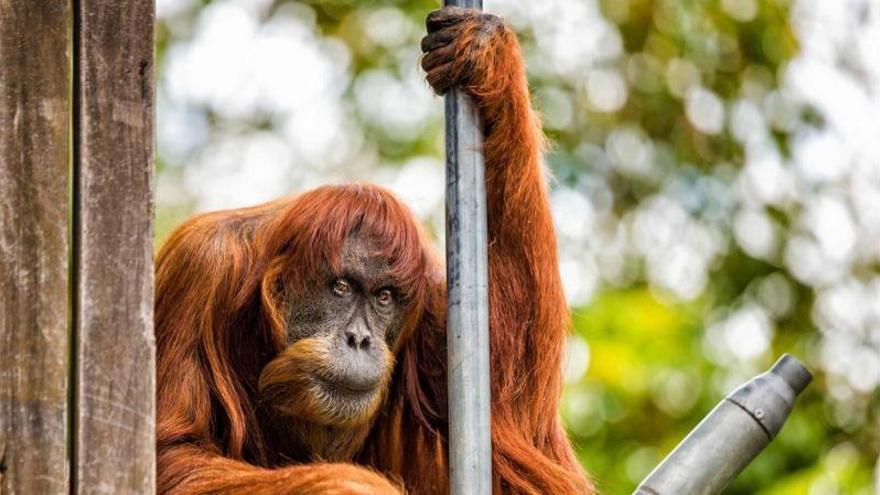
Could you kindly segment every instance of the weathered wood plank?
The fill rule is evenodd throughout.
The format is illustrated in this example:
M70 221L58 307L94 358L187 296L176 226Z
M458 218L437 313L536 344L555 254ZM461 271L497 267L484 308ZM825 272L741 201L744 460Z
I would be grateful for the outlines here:
M74 29L76 33L75 129L76 205L75 239L78 270L76 305L76 388L75 485L77 493L152 493L155 485L154 370L152 228L153 210L152 193L154 145L154 61L153 54L154 2L138 0L81 0L74 3Z
M66 2L28 2L0 0L0 494L64 493L67 489L69 468L67 460L68 320L68 275L69 55L69 10Z

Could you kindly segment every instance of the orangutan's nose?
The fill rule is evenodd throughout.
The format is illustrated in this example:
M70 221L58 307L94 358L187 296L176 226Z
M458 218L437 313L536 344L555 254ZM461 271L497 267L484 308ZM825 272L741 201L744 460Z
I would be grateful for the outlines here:
M372 340L372 335L364 322L360 324L353 324L347 327L344 332L345 336L346 344L349 348L356 350L367 350L370 348Z

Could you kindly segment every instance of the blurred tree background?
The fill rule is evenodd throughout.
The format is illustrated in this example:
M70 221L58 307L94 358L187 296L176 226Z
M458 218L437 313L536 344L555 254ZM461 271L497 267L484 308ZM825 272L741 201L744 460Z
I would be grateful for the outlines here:
M872 494L880 443L880 101L880 5L874 0L486 0L486 8L504 14L521 35L535 98L554 146L546 159L555 176L553 198L566 292L573 310L575 331L569 343L562 413L582 461L606 494L627 494L722 396L788 351L804 359L817 375L780 436L726 492L732 494ZM159 115L157 243L186 216L198 211L249 205L328 182L354 179L383 183L400 194L442 242L442 101L432 95L417 68L424 16L439 5L429 0L158 0Z

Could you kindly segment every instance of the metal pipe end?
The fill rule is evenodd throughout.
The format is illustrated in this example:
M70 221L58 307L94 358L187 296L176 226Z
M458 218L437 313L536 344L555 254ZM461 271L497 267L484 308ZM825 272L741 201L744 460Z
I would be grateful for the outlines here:
M773 366L769 372L779 376L791 387L795 394L795 396L800 394L809 384L812 380L813 376L807 368L796 358L788 354L784 354Z

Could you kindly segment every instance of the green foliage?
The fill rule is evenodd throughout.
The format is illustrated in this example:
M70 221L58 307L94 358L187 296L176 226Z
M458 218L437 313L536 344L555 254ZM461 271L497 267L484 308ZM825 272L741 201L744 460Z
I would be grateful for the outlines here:
M593 212L558 210L587 226L586 235L560 225L561 254L592 277L595 289L574 303L574 332L561 413L580 457L605 494L627 494L731 388L768 367L784 351L800 356L815 371L816 380L800 399L784 431L726 492L732 494L869 494L880 441L880 399L876 384L865 387L859 367L840 366L858 358L867 375L880 340L875 320L845 334L824 316L831 288L880 287L880 263L875 250L835 267L826 256L822 268L843 274L828 280L806 270L809 259L793 248L829 235L813 229L817 220L808 211L822 198L842 196L852 219L865 199L843 194L865 179L852 172L838 183L812 182L798 173L796 145L828 125L828 116L791 90L786 73L803 48L789 0L557 0L545 3L498 0L497 6L517 27L529 64L533 92L553 145L547 160L557 179L554 187L586 197ZM349 81L337 97L359 139L350 168L326 176L366 178L419 157L442 158L442 123L439 104L407 134L363 109L357 90L376 73L396 82L414 78L424 16L439 5L429 0L276 0L260 2L259 24L286 17L305 19L318 39L343 45ZM167 184L180 184L200 152L223 140L251 133L279 133L279 117L264 109L235 119L202 102L185 102L186 108L207 122L208 136L183 158L159 151L160 176L157 233L160 239L196 205L199 191L180 192ZM195 36L205 12L224 1L178 1L185 5L162 19L157 36L160 59ZM777 169L760 161L755 148L779 159L784 178L761 175ZM375 22L395 21L395 37L376 36ZM553 35L566 29L576 16L586 23L569 29L566 43L553 43ZM868 238L866 223L856 221L856 243ZM838 75L858 79L858 71L840 66ZM758 216L756 222L736 223L744 211ZM581 46L593 33L600 38L589 51ZM743 108L759 115L736 124ZM875 140L871 160L865 169L878 165Z
M575 311L575 334L589 342L591 359L588 372L579 380L569 383L564 398L562 413L580 457L605 494L628 494L725 395L712 385L725 371L706 359L701 348L701 310L697 304L671 304L659 301L646 287L606 292L588 307ZM811 386L802 397L781 434L737 480L726 493L739 494L870 493L873 455L867 442L830 424L827 418L821 382ZM829 491L809 492L814 484Z

